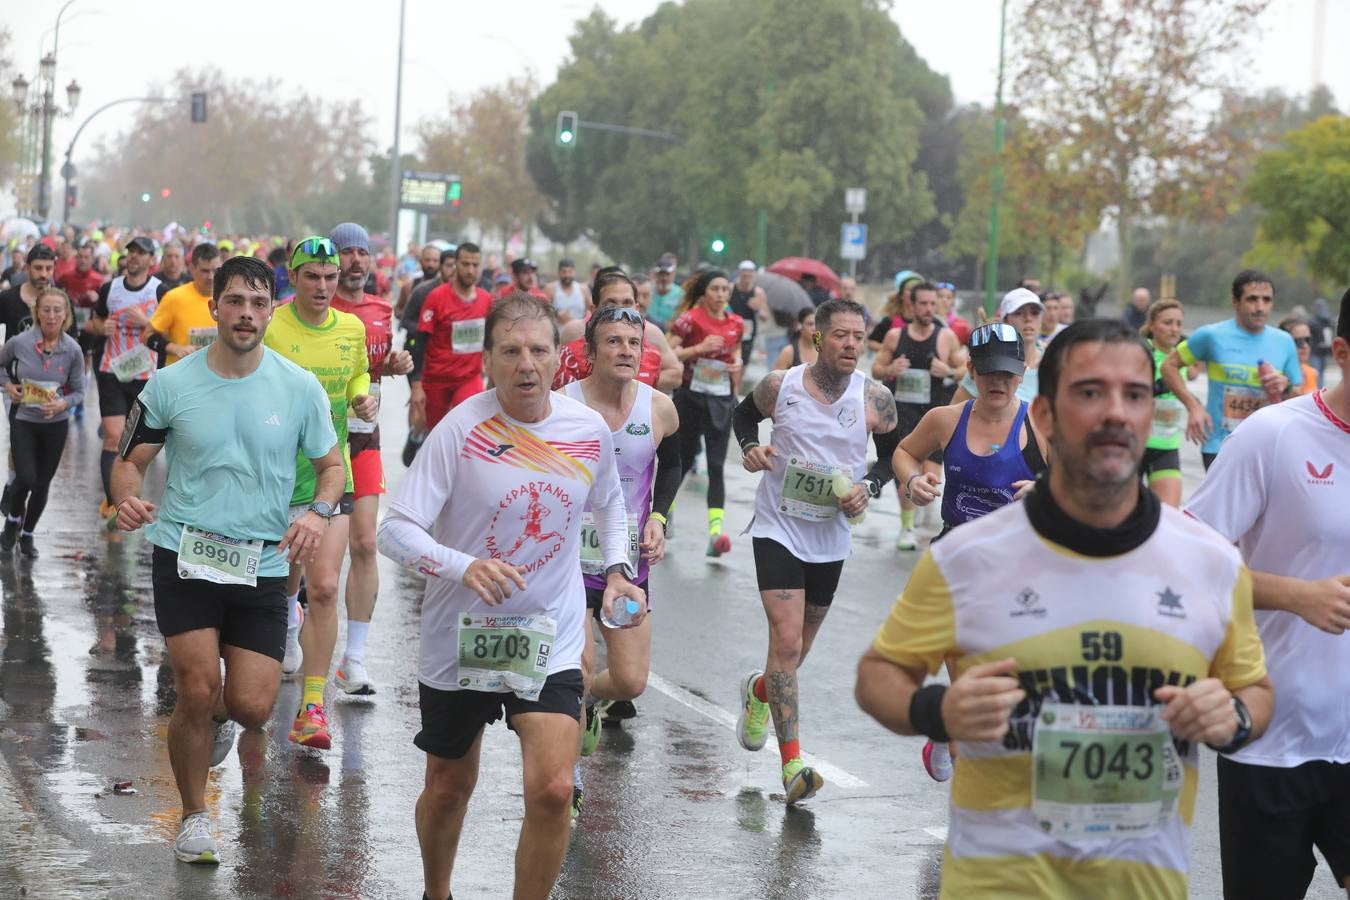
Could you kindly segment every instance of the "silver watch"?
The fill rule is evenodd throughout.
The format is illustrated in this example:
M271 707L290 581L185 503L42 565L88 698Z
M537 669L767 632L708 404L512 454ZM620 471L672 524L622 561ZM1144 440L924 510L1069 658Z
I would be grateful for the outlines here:
M324 501L316 500L308 506L307 511L313 512L317 515L326 520L330 520L337 513L333 506Z

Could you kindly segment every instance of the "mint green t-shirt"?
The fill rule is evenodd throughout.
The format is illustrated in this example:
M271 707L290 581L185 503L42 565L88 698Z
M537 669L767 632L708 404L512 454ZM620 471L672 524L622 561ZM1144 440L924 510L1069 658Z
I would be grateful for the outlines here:
M311 460L323 457L338 443L327 395L315 376L265 347L262 362L252 374L240 379L226 379L210 371L206 351L195 353L155 373L139 397L147 427L168 430L163 450L168 466L167 482L155 522L146 529L152 544L177 552L184 524L237 539L266 541L258 575L284 578L289 566L275 545L289 528L288 509L295 481L297 450Z

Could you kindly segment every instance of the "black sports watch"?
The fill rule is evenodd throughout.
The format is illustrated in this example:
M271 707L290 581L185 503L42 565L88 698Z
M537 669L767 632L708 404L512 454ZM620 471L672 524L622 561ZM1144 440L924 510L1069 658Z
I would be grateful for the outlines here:
M337 513L333 506L324 501L316 500L308 506L307 511L313 512L317 515L326 520L330 520Z
M1232 696L1232 703L1238 724L1233 737L1228 744L1221 746L1207 745L1217 752L1226 754L1234 752L1242 747L1250 738L1253 727L1252 719L1249 711L1244 702L1236 696Z

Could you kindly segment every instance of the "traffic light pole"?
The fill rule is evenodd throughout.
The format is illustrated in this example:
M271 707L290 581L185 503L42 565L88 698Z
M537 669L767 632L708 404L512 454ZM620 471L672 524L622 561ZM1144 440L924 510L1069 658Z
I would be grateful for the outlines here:
M62 223L67 225L71 206L70 197L71 182L76 173L72 160L73 152L79 137L85 128L92 120L103 112L115 106L128 103L156 103L179 102L179 98L145 97L131 97L112 101L98 108L87 117L74 134L65 154L65 162L60 172L64 180L63 211Z

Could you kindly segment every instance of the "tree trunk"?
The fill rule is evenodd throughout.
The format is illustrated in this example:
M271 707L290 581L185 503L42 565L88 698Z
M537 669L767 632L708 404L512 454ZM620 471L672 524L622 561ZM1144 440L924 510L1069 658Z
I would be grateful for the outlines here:
M1127 202L1121 202L1117 219L1117 234L1119 258L1117 270L1117 295L1120 309L1124 309L1129 303L1133 288L1132 281L1132 213Z

